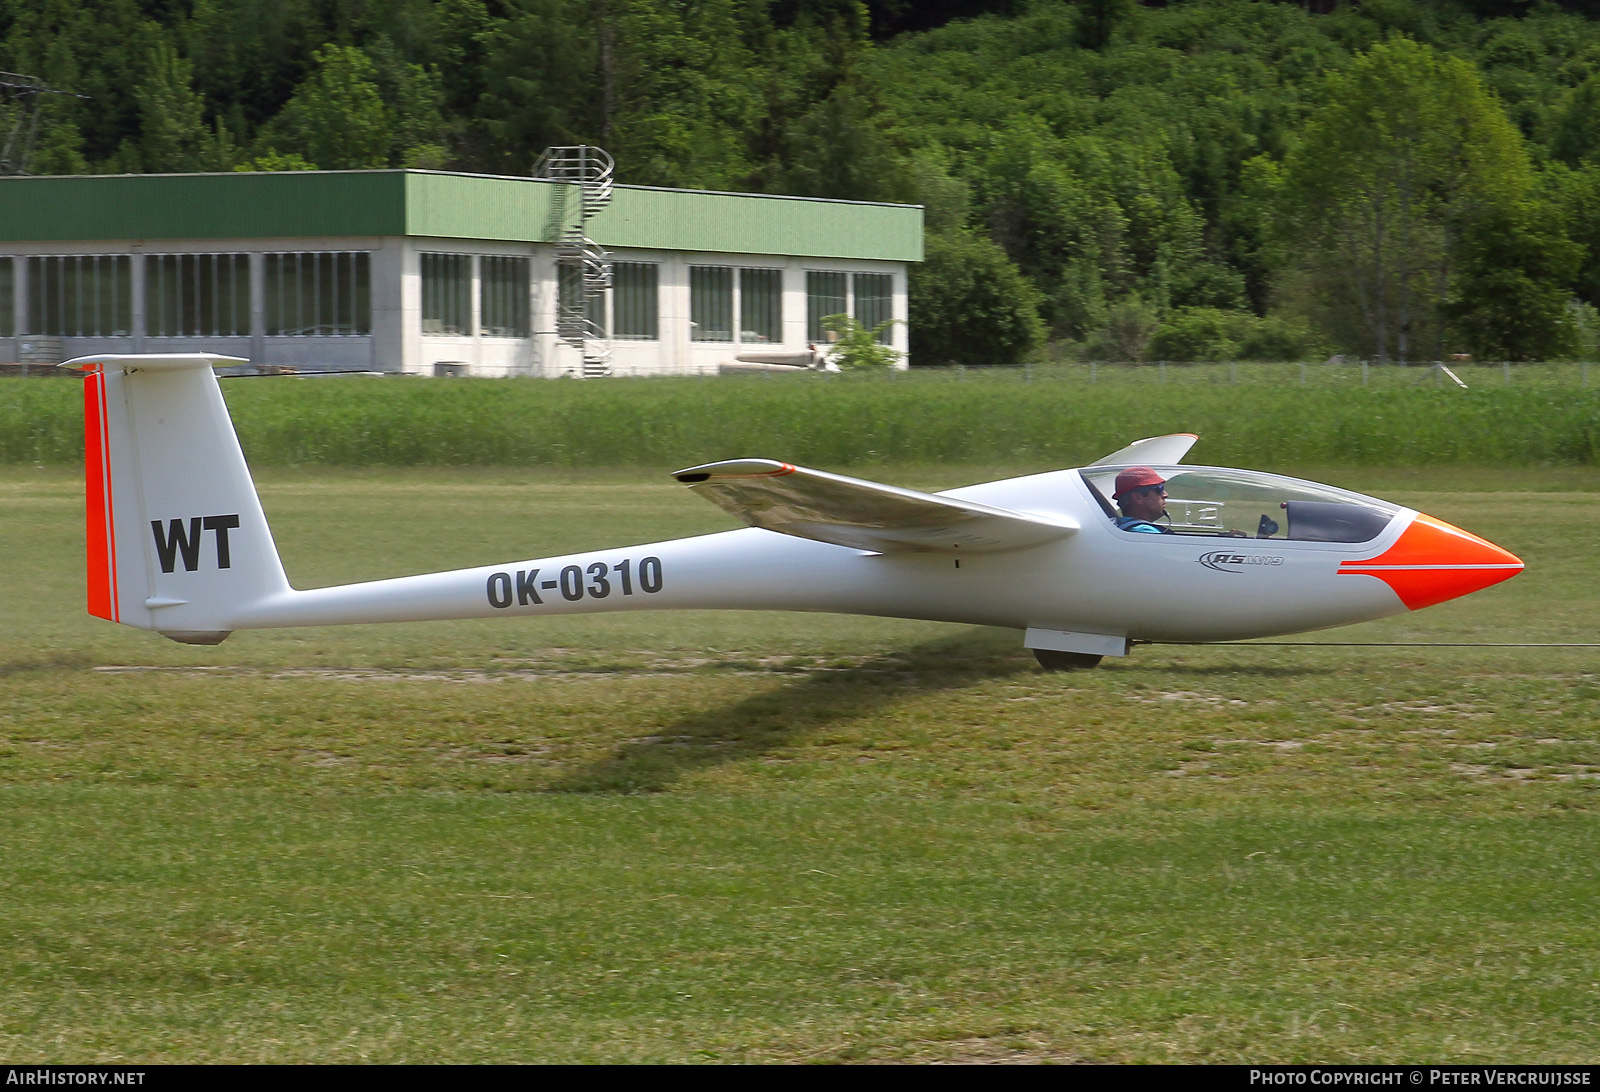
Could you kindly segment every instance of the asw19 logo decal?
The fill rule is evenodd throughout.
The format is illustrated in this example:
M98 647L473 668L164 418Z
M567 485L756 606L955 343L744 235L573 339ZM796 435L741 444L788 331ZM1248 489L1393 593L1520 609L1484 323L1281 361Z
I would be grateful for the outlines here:
M1199 563L1215 571L1233 573L1243 572L1247 566L1280 566L1283 562L1283 557L1278 555L1242 554L1230 551L1211 551L1198 558Z

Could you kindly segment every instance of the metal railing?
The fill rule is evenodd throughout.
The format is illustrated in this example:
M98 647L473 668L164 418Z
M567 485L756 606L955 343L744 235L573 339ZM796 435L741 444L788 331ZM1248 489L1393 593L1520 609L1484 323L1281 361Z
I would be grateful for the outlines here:
M552 203L552 228L559 225L556 240L558 276L562 286L557 307L557 335L580 353L582 377L601 377L611 374L612 351L605 328L590 317L592 304L612 288L613 268L609 253L589 236L587 222L607 205L613 196L615 163L611 155L596 146L580 145L548 147L535 163L532 174L535 179L577 185L580 196L577 223L565 225L565 203Z

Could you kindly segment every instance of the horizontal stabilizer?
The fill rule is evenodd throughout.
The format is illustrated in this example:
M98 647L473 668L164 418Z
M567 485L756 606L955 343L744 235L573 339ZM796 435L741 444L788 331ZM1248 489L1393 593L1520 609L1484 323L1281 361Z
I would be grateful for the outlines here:
M1044 518L995 507L822 472L766 459L739 459L697 466L676 472L675 477L749 525L803 538L874 552L913 550L983 552L1015 550L1063 538L1078 530L1077 523L1065 518Z
M1193 434L1181 433L1141 439L1089 465L1102 466L1138 464L1155 465L1170 465L1180 463L1199 437Z

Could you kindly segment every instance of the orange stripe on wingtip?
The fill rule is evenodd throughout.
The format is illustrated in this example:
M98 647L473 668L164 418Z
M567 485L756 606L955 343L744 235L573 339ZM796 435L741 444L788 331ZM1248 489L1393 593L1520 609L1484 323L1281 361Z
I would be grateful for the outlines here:
M1515 576L1524 566L1518 557L1486 540L1433 517L1420 513L1387 551L1372 559L1342 561L1338 573L1371 576L1386 582L1409 610L1416 610L1481 590Z
M91 615L116 621L116 604L114 584L114 547L111 535L110 502L110 483L107 462L105 386L104 374L97 369L84 376L85 441L86 566L87 610Z

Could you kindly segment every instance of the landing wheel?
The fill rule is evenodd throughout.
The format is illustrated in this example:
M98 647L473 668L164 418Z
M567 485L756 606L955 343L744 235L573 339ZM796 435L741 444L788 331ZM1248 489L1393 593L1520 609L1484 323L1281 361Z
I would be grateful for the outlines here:
M1067 671L1095 668L1101 661L1103 656L1046 649L1033 649L1034 654L1041 667L1047 671Z

